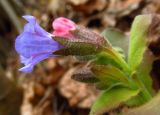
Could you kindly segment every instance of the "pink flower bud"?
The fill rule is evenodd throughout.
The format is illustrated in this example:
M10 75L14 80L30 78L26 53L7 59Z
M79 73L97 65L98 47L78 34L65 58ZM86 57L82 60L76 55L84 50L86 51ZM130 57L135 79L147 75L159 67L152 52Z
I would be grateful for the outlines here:
M77 29L76 28L76 24L72 21L68 19L63 17L58 17L60 18L55 19L52 24L52 26L54 30L53 34L54 36L58 36L68 38L73 38L72 34L68 31L73 30Z

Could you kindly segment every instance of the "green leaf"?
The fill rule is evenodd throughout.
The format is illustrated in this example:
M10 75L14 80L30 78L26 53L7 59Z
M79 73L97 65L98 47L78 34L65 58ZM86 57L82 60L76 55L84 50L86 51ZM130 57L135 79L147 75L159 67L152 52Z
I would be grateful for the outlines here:
M146 102L150 100L151 99L153 94L152 87L152 80L150 74L152 68L152 64L155 58L154 57L150 51L148 49L149 44L150 46L151 41L154 41L155 35L157 36L156 32L153 30L157 28L157 21L155 24L155 17L152 15L141 15L136 17L133 23L131 31L131 39L129 51L128 62L132 72L135 73L139 82L139 87L143 88L142 89L142 96ZM154 27L156 28L153 28Z
M125 59L125 56L127 55L125 55L123 50L121 48L117 47L113 47L114 50L118 52L123 59Z
M152 17L151 19L151 15L139 15L141 16L136 16L136 17L133 22L131 30L131 36L130 41L129 48L128 63L132 71L135 71L140 64L142 60L144 53L147 47L148 33L149 27L151 23Z
M132 98L127 101L126 102L125 104L130 107L134 107L139 106L145 103L146 103L146 101L143 96L143 93L141 91L138 95Z
M137 75L138 75L140 80L141 80L145 87L151 95L152 93L153 95L152 80L150 73L152 69L152 65L155 59L155 58L149 50L148 50L146 51L145 52L143 58L143 59L137 70Z
M141 106L136 108L130 109L127 111L125 111L124 115L160 115L160 108L159 110L160 104L160 94L159 92L157 96L156 96L151 100L147 103Z
M147 102L152 98L153 94L154 90L153 92L152 83L152 79L150 75L151 70L152 68L152 64L155 59L155 58L149 50L146 50L143 56L143 59L141 63L137 69L137 72L136 70L135 74L132 75L132 79L133 78L135 83L137 83L137 86L142 88L142 89L138 96L129 100L128 105L131 106L135 106L143 104Z
M113 88L114 87L119 87L117 86L121 87L119 86L123 87L122 86L124 87L128 87L126 84L119 81L113 80L111 79L107 79L107 80L96 82L98 83L95 83L96 88L100 90L109 90Z
M117 66L115 67L121 68L121 64L120 66L116 59L114 55L113 57L113 55L106 52L101 52L97 54L97 57L95 61L96 64L106 65L110 64L109 65Z
M129 41L129 37L126 35L121 31L117 29L113 28L106 28L102 33L102 34L105 38L105 39L111 43L113 47L117 47L122 49L124 52L125 56L129 55L128 54Z
M101 114L117 107L124 102L131 98L135 96L139 93L139 90L133 90L128 88L122 87L114 87L113 89L107 90L102 93L97 99L95 103L93 105L91 109L90 115L96 115Z
M105 64L110 64L115 66L123 70L128 73L130 71L128 65L125 61L121 55L122 54L118 54L120 53L111 48L103 48L100 53L97 53L97 61L96 59L97 63L104 65Z

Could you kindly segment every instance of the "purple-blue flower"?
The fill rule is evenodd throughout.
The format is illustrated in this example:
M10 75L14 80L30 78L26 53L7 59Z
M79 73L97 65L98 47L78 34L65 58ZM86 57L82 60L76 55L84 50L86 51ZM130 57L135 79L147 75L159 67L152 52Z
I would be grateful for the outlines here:
M24 26L24 30L16 39L15 43L15 47L16 51L20 54L21 64L22 62L25 66L20 69L20 71L25 72L30 72L32 71L34 66L41 61L47 58L55 56L51 53L59 49L59 44L55 41L52 39L51 34L47 32L39 26L39 25L36 21L35 17L27 15L22 17L29 22Z

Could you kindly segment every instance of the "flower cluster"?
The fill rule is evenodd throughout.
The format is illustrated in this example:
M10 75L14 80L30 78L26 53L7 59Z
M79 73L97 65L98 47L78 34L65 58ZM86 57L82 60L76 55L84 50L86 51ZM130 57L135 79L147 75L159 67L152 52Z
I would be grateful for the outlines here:
M70 20L62 17L58 18L53 21L53 28L54 30L52 34L47 32L39 26L34 16L27 15L22 17L29 22L24 26L24 30L16 39L15 43L15 47L16 51L20 54L21 64L22 62L25 66L20 69L20 71L25 72L31 72L36 64L45 59L50 57L54 57L53 52L61 48L60 44L54 40L53 41L52 36L58 36L68 38L72 38L72 36L70 32L68 31L73 30L76 28L76 24Z
M78 56L95 55L101 48L104 45L108 47L109 45L105 39L101 36L99 34L95 33L88 29L77 25L72 21L66 18L62 17L60 17L54 20L52 24L53 30L52 34L45 31L45 30L41 28L37 22L35 17L33 16L27 15L22 17L29 22L24 26L24 30L16 39L15 43L15 47L16 51L20 54L21 64L22 62L25 66L20 69L20 71L25 72L30 72L32 71L34 66L41 61L47 58L54 57L58 55L59 55L68 56L66 55Z

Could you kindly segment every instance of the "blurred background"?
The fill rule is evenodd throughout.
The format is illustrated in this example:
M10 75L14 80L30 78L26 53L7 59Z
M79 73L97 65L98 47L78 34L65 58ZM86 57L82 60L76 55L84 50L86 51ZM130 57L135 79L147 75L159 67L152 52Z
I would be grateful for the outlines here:
M129 33L132 21L136 15L143 14L153 13L160 14L160 0L0 0L0 68L0 115L88 115L90 108L96 97L100 93L91 85L78 82L71 79L72 74L75 70L75 68L80 63L73 57L58 58L48 59L37 65L33 72L29 74L22 73L18 71L21 66L18 55L15 51L14 44L17 35L18 35L23 31L23 27L25 23L26 23L22 17L24 15L32 15L36 17L39 23L43 28L49 32L52 32L52 21L56 18L61 16L66 17L72 20L78 24L85 26L91 29L96 32L101 33L105 28L109 27L113 27L119 29L125 33ZM154 65L156 69L160 68L158 60ZM160 73L155 73L159 75Z

